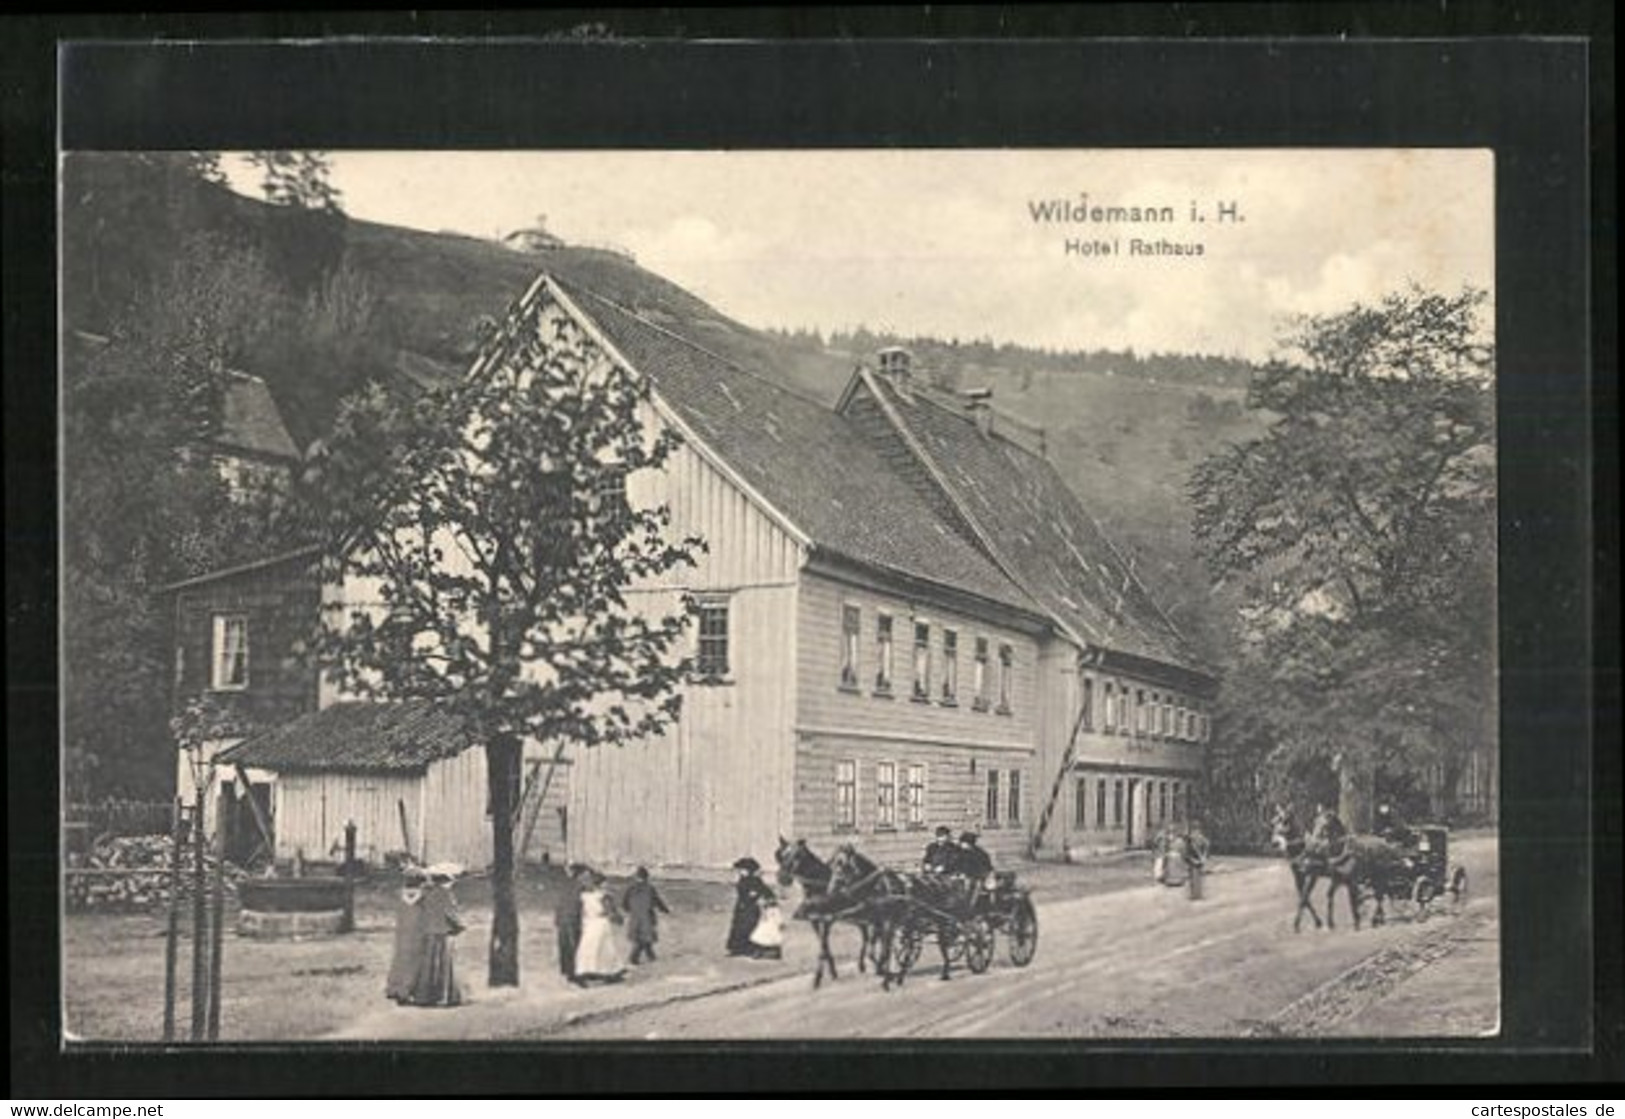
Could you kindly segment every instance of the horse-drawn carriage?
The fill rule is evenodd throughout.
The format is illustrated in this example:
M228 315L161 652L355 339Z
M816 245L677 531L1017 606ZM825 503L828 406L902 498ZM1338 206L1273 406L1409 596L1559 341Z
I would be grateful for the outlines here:
M820 940L819 964L814 981L817 987L827 967L832 979L837 972L828 943L830 929L839 922L854 925L861 931L860 969L872 962L888 989L901 984L918 960L927 937L935 937L942 957L941 977L946 979L957 963L976 975L985 972L994 960L998 935L1006 937L1011 964L1025 968L1035 957L1038 935L1037 913L1030 896L1012 871L995 872L980 880L955 874L908 873L875 864L850 845L841 848L827 864L800 842L781 841L777 854L781 883L800 882L808 898L797 913L813 923Z
M991 965L1000 933L1007 939L1010 963L1025 968L1035 957L1038 937L1037 913L1027 890L1018 884L1015 872L1000 871L981 881L945 876L912 876L909 891L888 899L877 915L890 947L882 957L889 960L888 985L902 983L919 958L927 935L935 934L942 953L942 977L946 979L953 964L961 963L974 974L982 974Z
M1327 880L1326 925L1333 926L1333 899L1338 888L1346 890L1356 930L1360 927L1362 903L1374 901L1373 925L1385 923L1387 902L1412 920L1426 920L1434 902L1447 893L1456 905L1465 900L1469 879L1465 867L1449 863L1449 829L1434 825L1411 828L1397 827L1378 835L1328 835L1319 823L1307 832L1298 827L1290 811L1278 808L1273 827L1273 841L1291 865L1299 901L1293 928L1299 928L1306 912L1318 928L1322 923L1310 897L1316 883Z

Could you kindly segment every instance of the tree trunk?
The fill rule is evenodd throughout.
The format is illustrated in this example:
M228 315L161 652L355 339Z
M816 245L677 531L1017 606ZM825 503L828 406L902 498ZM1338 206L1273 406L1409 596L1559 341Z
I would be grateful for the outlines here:
M1346 756L1339 760L1337 768L1339 783L1338 814L1349 829L1355 832L1366 833L1371 831L1373 824L1372 788L1375 777L1366 766Z
M498 735L487 742L488 785L493 833L492 894L493 913L489 960L488 982L491 987L518 986L520 981L518 942L519 928L515 890L514 813L519 785L522 749L521 741L512 735Z

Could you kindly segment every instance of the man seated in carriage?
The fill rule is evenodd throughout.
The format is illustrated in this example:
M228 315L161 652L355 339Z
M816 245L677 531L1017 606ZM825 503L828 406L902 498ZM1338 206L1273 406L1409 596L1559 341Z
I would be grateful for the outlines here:
M973 831L966 831L961 834L956 870L957 873L974 883L981 883L993 873L994 868L991 856L979 846L979 835Z
M1416 836L1397 811L1390 804L1384 803L1377 807L1375 815L1375 834L1386 841L1413 848L1416 844Z
M938 826L935 830L935 839L927 846L922 859L922 870L925 874L939 876L948 876L956 873L959 861L960 849L953 839L951 829L946 826Z

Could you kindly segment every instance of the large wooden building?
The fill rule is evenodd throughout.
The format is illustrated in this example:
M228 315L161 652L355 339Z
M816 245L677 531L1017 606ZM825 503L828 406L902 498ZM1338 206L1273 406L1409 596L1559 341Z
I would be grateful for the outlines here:
M673 534L703 536L710 550L680 578L639 587L632 599L662 612L686 592L702 605L694 641L709 671L687 686L682 717L666 735L627 746L583 750L566 743L529 743L524 853L620 864L724 866L743 853L766 854L780 835L804 837L818 849L851 840L882 860L912 861L934 825L977 830L996 857L1050 856L1142 844L1163 821L1188 814L1198 794L1214 681L1028 434L984 400L945 396L914 380L906 352L891 350L855 372L835 408L789 388L756 336L748 346L724 320L642 303L627 287L559 260L514 307L512 327L636 371L653 386L647 422L677 428L683 446L663 471L628 478L628 500L670 506ZM312 668L300 680L297 697L223 755L243 772L268 775L278 854L325 849L345 820L356 819L364 853L400 849L477 864L489 858L483 752L418 712L372 711L327 687ZM377 596L352 577L316 587L314 555L300 554L179 587L181 662L219 659L223 616L240 618L250 651L266 646L268 677L276 677L288 611L313 624L315 598L363 605ZM279 604L246 588L269 580L300 600ZM253 651L240 687L259 688Z

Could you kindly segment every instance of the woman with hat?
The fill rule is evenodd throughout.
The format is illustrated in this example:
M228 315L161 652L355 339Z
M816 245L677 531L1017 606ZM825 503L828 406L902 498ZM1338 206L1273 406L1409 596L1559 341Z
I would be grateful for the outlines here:
M756 958L764 954L751 939L761 919L763 907L776 903L776 895L760 877L760 864L753 858L746 856L735 861L733 867L738 873L736 885L736 901L726 943L728 955Z
M385 996L399 1003L407 1001L413 979L421 961L421 898L426 876L421 867L409 864L403 868L403 886L396 904L394 945L385 990Z
M580 939L575 959L575 979L579 984L619 982L625 976L616 939L613 933L613 926L619 916L611 896L605 888L606 877L595 869L586 869L580 897L581 915Z
M464 1002L463 990L456 979L451 938L464 930L451 884L462 869L447 862L426 868L428 880L419 901L419 958L406 1001L415 1006L457 1006Z

